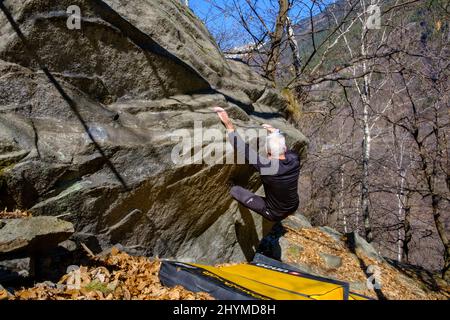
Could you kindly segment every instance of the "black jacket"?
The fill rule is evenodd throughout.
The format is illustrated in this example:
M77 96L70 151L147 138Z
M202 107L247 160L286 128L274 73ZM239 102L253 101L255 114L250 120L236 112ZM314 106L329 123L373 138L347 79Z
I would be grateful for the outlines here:
M261 156L246 143L242 139L235 131L229 134L229 140L239 154L245 157L246 162L254 166L261 175L261 179L264 187L266 205L273 215L284 216L295 212L299 206L298 187L298 183L300 167L300 161L299 157L295 152L288 150L285 154L286 159L282 160L274 159L270 160Z

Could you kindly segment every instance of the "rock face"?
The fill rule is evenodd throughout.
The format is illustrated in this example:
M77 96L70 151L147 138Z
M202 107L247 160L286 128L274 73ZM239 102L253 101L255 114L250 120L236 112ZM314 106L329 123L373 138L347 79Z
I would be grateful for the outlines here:
M179 144L181 134L194 136L194 120L205 129L217 129L216 133L224 133L224 129L210 107L216 104L227 109L238 128L255 128L267 122L285 132L289 146L304 156L307 144L305 137L284 121L285 102L272 86L242 63L225 59L201 22L177 0L93 1L8 0L4 3L11 11L31 45L76 105L84 126L25 51L23 45L3 16L0 20L0 207L28 209L35 215L55 215L70 213L67 217L75 226L75 239L94 241L101 250L119 243L127 250L146 255L154 255L210 263L251 259L262 236L271 226L264 223L260 217L237 205L228 194L227 180L233 179L236 183L256 191L260 186L259 178L248 165L192 163L176 164L171 159L173 148ZM77 5L81 10L81 30L67 28L67 7ZM201 155L201 146L213 145L210 140L196 137L188 153ZM89 136L86 128L125 183L125 189ZM213 143L226 142L224 136Z

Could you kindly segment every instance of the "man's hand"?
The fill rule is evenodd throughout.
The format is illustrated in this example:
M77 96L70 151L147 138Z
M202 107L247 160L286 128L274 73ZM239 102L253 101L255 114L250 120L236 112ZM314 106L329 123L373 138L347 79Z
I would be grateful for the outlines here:
M220 119L227 129L229 131L234 131L234 127L230 119L229 118L227 113L223 108L219 107L215 107L214 106L213 111L217 112L218 115Z
M272 133L276 131L277 129L272 126L269 124L264 124L261 126L270 132L268 133Z

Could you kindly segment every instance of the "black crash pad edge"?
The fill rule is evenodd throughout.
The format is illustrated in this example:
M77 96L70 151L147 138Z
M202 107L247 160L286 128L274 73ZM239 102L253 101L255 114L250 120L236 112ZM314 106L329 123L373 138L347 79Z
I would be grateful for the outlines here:
M247 289L216 275L212 276L213 274L206 270L186 263L171 261L162 261L161 267L159 273L159 279L164 286L173 287L177 285L181 285L188 290L195 292L206 292L216 299L221 300L267 300L269 298Z

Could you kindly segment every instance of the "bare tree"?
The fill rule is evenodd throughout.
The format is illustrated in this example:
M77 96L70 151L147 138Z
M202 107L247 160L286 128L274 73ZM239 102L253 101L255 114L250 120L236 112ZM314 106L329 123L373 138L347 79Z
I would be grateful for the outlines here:
M288 0L278 0L279 6L278 12L276 20L274 32L270 33L270 48L267 61L266 74L269 79L275 82L276 76L277 65L280 58L280 54L282 41L285 29L287 24L288 18L289 5Z
M443 276L448 278L449 260L448 228L449 220L449 140L448 87L449 58L448 35L448 5L441 1L396 0L392 1L345 0L329 4L318 0L306 1L295 0L285 1L274 0L266 2L243 0L219 1L209 0L233 17L247 42L226 52L240 58L275 82L279 86L303 96L295 102L301 107L300 116L292 120L311 140L307 161L303 161L301 186L302 210L312 218L313 223L330 225L344 232L360 232L382 252L398 261L420 264L430 268L441 268ZM378 4L381 22L380 29L367 29L367 22L373 14L368 8Z

